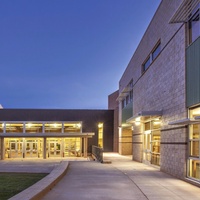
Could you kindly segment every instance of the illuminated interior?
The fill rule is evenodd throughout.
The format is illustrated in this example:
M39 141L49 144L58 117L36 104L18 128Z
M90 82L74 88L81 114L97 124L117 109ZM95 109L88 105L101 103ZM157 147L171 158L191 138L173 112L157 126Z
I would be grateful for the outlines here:
M98 126L98 146L102 148L103 148L103 123L99 123Z
M199 155L200 146L199 148L200 142L200 124L193 124L189 126L189 150L188 167L188 176L191 178L196 179L194 180L200 181L200 153ZM189 113L191 118L193 118L197 116L200 116L200 107L197 107L199 108L191 109Z
M160 119L154 119L148 118L144 123L144 128L143 153L143 160L144 162L148 162L155 165L160 165L160 127L161 123Z
M76 134L82 133L82 122L79 121L75 122L34 122L29 121L25 122L0 122L0 132L5 134L4 139L4 150L5 158L28 158L26 157L35 158L43 158L45 154L45 158L54 157L82 156L82 137ZM75 134L74 138L73 135L62 137L62 135L67 133ZM13 137L6 137L6 133L13 133ZM51 133L52 135L45 137L41 137L41 134L45 135L47 133ZM103 130L102 125L100 130ZM37 134L40 134L38 137L37 138ZM31 135L32 132L35 135ZM19 136L20 133L23 136ZM61 135L57 137L56 135Z

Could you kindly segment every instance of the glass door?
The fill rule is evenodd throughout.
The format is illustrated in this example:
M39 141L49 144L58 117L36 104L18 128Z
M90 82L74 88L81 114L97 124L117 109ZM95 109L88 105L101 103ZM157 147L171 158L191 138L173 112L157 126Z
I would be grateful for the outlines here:
M49 157L54 157L59 156L60 158L61 154L61 140L57 139L59 140L50 140L49 143L48 147Z
M11 158L22 158L23 156L22 151L23 153L23 141L21 140L11 140L9 143L8 153L8 157Z
M25 148L26 152L25 153L26 157L38 157L38 141L36 140L27 140L26 143L26 147Z

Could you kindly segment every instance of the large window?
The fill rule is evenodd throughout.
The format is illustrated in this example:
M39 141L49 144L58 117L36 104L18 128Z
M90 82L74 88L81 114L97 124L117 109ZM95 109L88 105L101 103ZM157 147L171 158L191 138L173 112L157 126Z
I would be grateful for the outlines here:
M200 181L200 124L194 124L189 126L189 138L188 145L189 149L188 168L188 176L198 181ZM200 116L200 107L196 107L198 108L191 109L190 112L190 118L195 118L196 116Z
M194 11L192 16L189 21L189 42L190 44L196 40L200 35L200 15L199 17L200 13L200 4L198 4L198 5Z
M142 73L144 73L149 67L152 63L157 57L160 53L161 49L161 45L160 41L159 41L152 50L151 52L145 60L142 66Z

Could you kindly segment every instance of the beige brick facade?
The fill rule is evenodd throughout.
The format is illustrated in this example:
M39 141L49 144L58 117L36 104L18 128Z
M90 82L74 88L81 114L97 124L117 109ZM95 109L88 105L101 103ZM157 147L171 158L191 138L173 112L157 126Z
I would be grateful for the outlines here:
M188 131L186 127L182 126L174 126L168 125L169 122L187 117L186 101L185 94L186 87L185 80L185 60L186 38L186 25L182 23L176 24L170 24L169 22L177 9L182 2L182 0L163 0L154 16L127 67L119 82L119 93L120 95L133 79L133 117L142 111L162 111L160 136L160 169L164 171L180 178L184 178L186 174L187 144ZM142 120L140 125L131 124L133 129L132 136L132 150L133 160L141 162L144 160L143 154L144 136L143 130L144 124ZM142 74L142 68L143 64L152 51L155 46L160 40L161 51L157 58L153 61L146 71ZM119 99L119 125L123 125L121 120L122 110L122 99ZM125 145L128 150L129 148L128 143L123 145L122 142L119 146L119 153L124 154ZM119 138L119 142L126 139Z

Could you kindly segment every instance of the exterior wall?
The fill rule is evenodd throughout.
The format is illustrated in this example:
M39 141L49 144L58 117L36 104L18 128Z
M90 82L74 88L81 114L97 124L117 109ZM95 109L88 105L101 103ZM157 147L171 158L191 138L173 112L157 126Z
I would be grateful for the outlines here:
M122 128L122 132L119 138L120 151L119 153L123 155L131 155L132 153L132 132L131 127L127 127L129 128Z
M119 140L118 130L119 124L119 118L118 120L119 113L119 109L118 102L116 100L119 95L119 91L118 90L108 96L108 109L110 110L114 110L114 126L113 143L113 152L118 152Z
M187 145L187 138L188 132L187 128L183 126L183 127L178 128L173 130L163 130L161 134L161 170L168 173L172 174L177 177L182 178L186 177L186 164L188 148Z
M98 123L103 123L104 125L103 134L104 134L103 138L104 150L105 151L113 152L113 125L114 111L112 110L73 110L41 109L0 109L0 121L55 121L53 122L60 121L82 121L82 132L94 132L95 134L92 138L88 140L88 151L90 154L92 149L92 145L98 146Z
M132 155L133 160L140 162L142 162L142 158L143 144L143 136L141 128L141 126L134 126L133 135L133 157Z
M133 116L142 111L157 111L161 110L163 113L161 120L161 162L160 169L166 172L181 178L185 178L187 142L187 130L184 128L177 129L177 126L170 126L167 124L171 121L182 119L187 117L187 112L185 99L185 66L186 28L184 24L168 24L171 18L179 6L182 2L181 0L163 0L148 27L142 39L119 82L119 92L120 94L132 79L133 81ZM139 161L143 161L142 148L143 141L142 129L142 125L136 126L133 122L133 159ZM151 52L160 39L161 45L161 51L157 58L153 61L146 71L142 74L142 66L145 60Z

